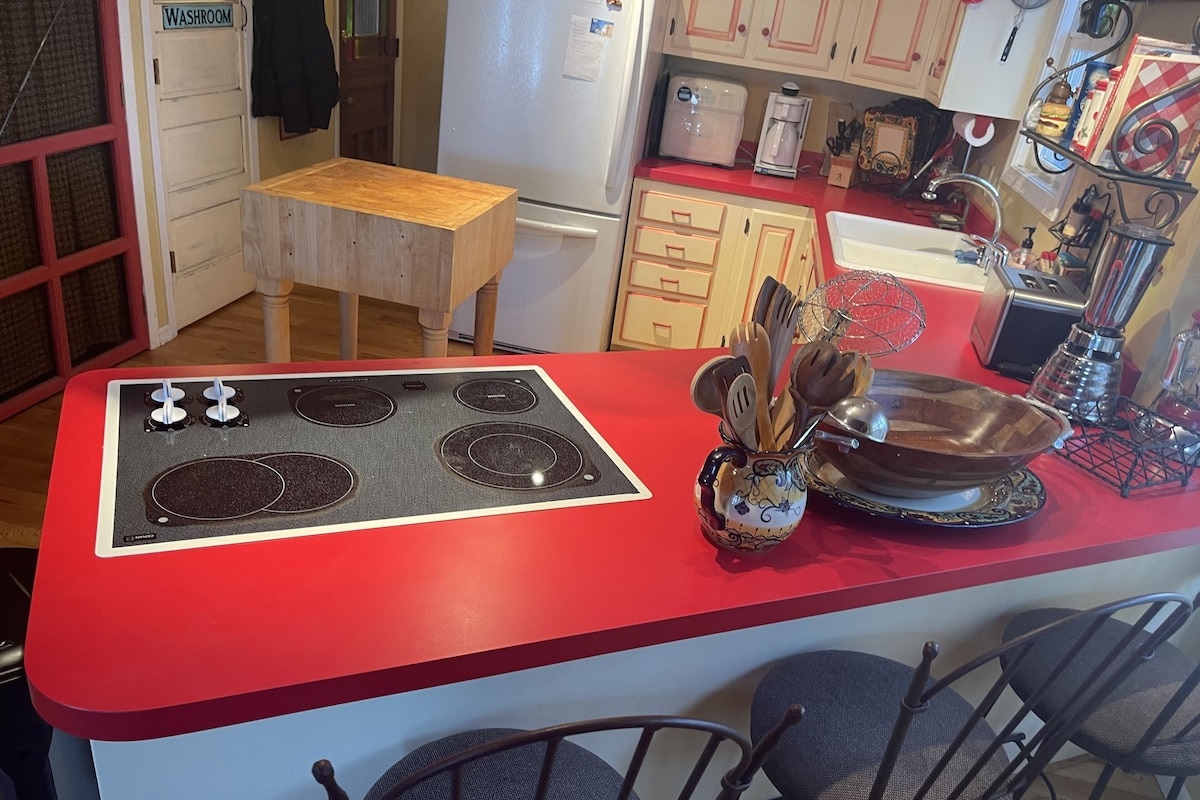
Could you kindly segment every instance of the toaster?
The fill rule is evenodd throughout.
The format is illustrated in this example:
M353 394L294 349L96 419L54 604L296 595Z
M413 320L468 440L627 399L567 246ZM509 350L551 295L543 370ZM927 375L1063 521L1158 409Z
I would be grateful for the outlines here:
M1072 281L1064 277L1008 266L991 270L972 324L969 337L978 358L985 365L1028 380L1066 338L1071 326L1082 318L1086 299Z
M676 75L668 82L659 145L659 155L727 167L733 167L742 135L747 92L745 85L727 80L697 75Z

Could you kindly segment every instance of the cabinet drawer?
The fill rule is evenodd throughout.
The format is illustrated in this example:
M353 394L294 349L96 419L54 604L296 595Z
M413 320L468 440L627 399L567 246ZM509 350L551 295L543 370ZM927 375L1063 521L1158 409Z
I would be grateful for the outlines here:
M629 285L644 288L652 289L704 299L708 298L713 273L707 271L685 268L634 259L630 263Z
M671 259L699 265L712 266L716 263L719 239L704 236L683 234L657 228L638 226L635 231L634 250L637 254Z
M638 214L639 218L713 232L720 232L728 209L724 204L711 202L654 191L642 191Z
M698 346L706 307L700 304L668 299L631 292L626 294L624 312L620 333L621 338L629 342L665 348L694 348Z

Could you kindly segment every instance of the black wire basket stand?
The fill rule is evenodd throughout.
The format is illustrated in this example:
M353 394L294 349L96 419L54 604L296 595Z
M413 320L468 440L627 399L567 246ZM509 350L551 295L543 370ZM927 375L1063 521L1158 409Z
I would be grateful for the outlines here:
M1155 414L1151 410L1120 396L1110 417L1102 424L1076 422L1075 432L1057 453L1117 489L1124 498L1137 490L1177 483L1185 487L1200 459L1200 434L1193 433ZM1093 416L1100 417L1098 408ZM1078 409L1086 414L1088 409Z

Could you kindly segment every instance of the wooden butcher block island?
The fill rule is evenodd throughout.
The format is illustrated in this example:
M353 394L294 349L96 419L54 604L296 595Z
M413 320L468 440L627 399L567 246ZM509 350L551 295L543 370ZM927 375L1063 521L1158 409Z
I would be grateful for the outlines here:
M357 296L362 295L418 307L425 356L445 356L451 312L471 294L477 294L475 353L490 354L501 270L513 259L517 195L515 189L346 158L337 158L256 183L242 190L242 233L245 270L255 275L263 302L267 362L290 361L288 297L294 281L342 292L341 358L356 358Z

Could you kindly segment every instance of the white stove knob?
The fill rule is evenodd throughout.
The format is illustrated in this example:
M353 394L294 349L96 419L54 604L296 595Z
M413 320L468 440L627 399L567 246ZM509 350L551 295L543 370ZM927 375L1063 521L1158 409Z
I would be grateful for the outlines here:
M173 403L177 403L184 398L185 392L181 389L173 387L170 380L163 380L161 387L156 389L151 392L150 396L153 401L157 403L163 403L170 399Z
M231 425L236 423L241 414L240 410L236 406L229 404L223 395L215 405L208 407L205 412L207 419L213 423L220 425Z
M185 410L175 405L170 395L170 387L167 387L167 396L161 407L152 410L150 416L152 421L160 427L169 428L178 426L186 420L187 414Z
M236 392L233 388L227 386L218 378L214 378L213 385L204 389L202 393L205 399L215 402L223 399L227 401L231 399L235 396Z

